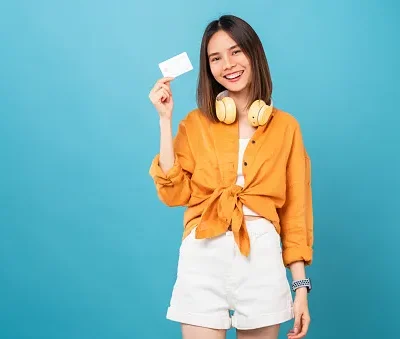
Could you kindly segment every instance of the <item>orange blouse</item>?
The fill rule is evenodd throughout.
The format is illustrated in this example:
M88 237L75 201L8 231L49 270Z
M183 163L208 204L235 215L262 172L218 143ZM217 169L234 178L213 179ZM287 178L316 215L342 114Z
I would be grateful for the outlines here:
M159 153L154 157L149 172L154 181L159 198L168 206L185 206L183 239L196 227L196 238L208 238L220 235L227 231L230 225L242 254L246 256L250 253L250 243L242 208L243 204L273 223L281 237L283 261L286 267L296 261L303 260L306 266L312 263L313 221L311 180L311 162L304 145L299 124L293 116L274 107L271 118L267 125L258 127L248 144L243 157L243 163L238 164L239 137L238 121L230 125L211 122L197 109L190 112L179 124L177 134L174 139L175 163L167 173L163 172L159 165ZM238 166L242 166L245 182L243 187L236 185L237 171Z

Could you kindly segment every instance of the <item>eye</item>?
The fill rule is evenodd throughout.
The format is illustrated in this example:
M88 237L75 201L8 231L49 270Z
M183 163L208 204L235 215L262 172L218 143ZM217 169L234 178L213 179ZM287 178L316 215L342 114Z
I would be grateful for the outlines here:
M233 53L235 55L241 52L241 51L239 48L238 50L234 50Z
M219 59L219 57L215 57L211 59L211 62L218 61Z

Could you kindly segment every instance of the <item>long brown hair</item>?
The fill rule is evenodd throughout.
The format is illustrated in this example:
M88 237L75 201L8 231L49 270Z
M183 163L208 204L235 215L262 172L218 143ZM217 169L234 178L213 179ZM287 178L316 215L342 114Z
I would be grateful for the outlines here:
M249 59L251 64L252 72L252 77L249 89L249 101L247 107L248 109L253 101L260 99L264 100L267 104L271 104L272 86L272 82L267 59L261 42L258 36L254 30L247 22L242 19L232 15L223 15L217 20L210 22L205 29L201 43L199 73L197 91L197 104L200 111L208 117L212 121L217 122L215 103L216 98L219 93L226 89L215 80L210 70L209 61L207 50L208 44L212 36L217 32L221 30L225 31L237 44Z

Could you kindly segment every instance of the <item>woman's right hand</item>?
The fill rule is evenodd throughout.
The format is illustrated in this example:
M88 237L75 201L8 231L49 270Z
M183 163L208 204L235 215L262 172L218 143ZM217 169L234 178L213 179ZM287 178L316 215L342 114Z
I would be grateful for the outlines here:
M150 92L149 97L151 101L155 107L160 117L160 118L164 118L171 119L172 117L173 105L173 101L172 92L170 86L170 82L175 78L171 77L165 77L158 80Z

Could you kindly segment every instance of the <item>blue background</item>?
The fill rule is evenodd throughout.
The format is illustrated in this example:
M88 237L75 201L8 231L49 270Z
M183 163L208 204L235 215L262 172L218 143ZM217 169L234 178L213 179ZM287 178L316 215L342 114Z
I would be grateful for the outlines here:
M398 332L399 298L398 286L400 221L399 212L400 138L398 132L399 120L399 5L394 1L248 1L138 1L3 1L0 5L0 317L0 337L6 339L179 338L179 325L165 320L165 314L174 280L182 226L182 208L166 208L159 202L148 171L151 160L159 149L158 117L148 98L149 91L161 74L157 63L184 51L188 52L195 70L175 80L172 87L175 96L174 133L179 121L194 107L200 40L206 23L222 14L231 13L242 17L254 27L263 41L273 76L275 105L291 113L300 121L308 150L312 158L315 219L315 259L307 274L313 278L314 289L309 298L312 321L308 338L394 338ZM284 338L291 322L282 326L280 338ZM234 331L230 331L227 338L234 338Z

